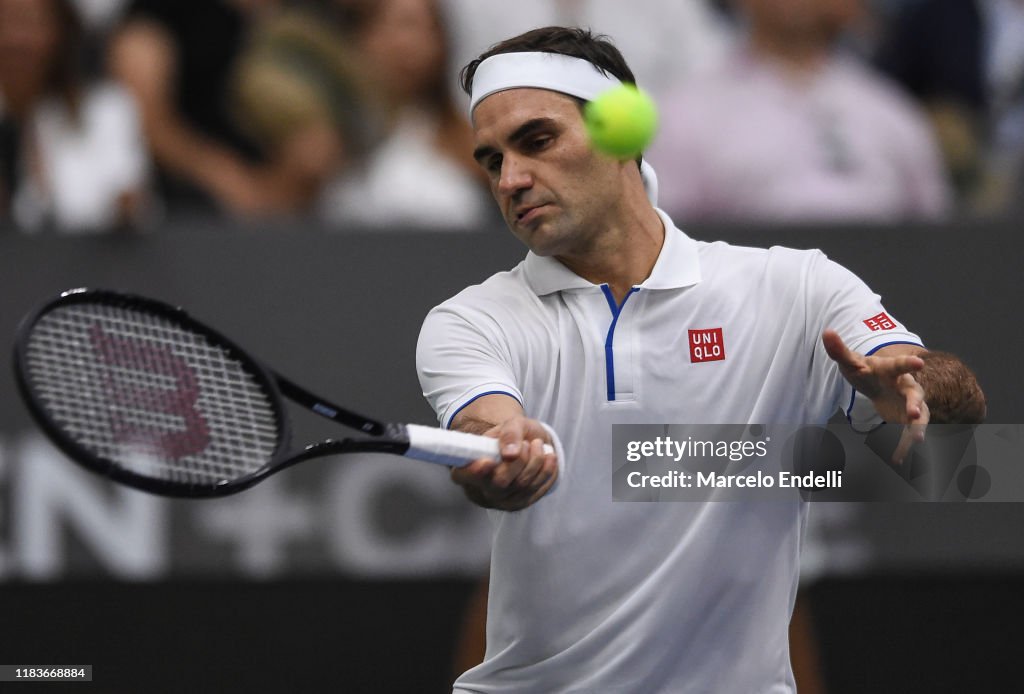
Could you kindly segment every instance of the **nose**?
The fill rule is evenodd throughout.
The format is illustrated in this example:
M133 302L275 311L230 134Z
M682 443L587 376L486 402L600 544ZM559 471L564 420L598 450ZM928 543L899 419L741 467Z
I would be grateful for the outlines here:
M497 187L500 194L507 196L512 196L523 190L530 188L533 183L532 174L525 162L513 154L506 154L502 160L501 169Z

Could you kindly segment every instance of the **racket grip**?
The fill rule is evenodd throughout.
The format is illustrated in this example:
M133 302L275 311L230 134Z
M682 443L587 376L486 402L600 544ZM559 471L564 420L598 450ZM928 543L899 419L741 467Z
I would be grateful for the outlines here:
M500 459L498 439L462 432L445 430L439 428L410 424L406 427L410 445L404 456L416 459L453 467L463 467L480 458ZM552 446L545 444L544 449L545 453L555 453Z

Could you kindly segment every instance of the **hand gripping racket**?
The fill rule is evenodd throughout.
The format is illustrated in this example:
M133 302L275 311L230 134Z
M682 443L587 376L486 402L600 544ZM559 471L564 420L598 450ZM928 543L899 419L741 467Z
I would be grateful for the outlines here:
M394 454L450 466L463 466L478 458L498 458L497 439L412 424L382 423L352 412L312 394L270 370L220 334L200 323L182 310L151 299L102 290L67 291L27 316L19 327L15 348L15 373L20 392L37 423L64 453L80 464L118 482L153 493L181 497L215 497L239 492L291 465L316 457L361 452ZM328 419L363 432L366 437L324 441L290 451L291 428L280 395Z

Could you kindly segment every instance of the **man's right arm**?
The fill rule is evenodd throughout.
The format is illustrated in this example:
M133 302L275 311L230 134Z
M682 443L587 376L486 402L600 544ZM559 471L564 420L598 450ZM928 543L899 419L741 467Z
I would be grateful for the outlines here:
M501 460L480 459L462 468L453 468L451 475L452 480L461 486L470 500L481 507L510 511L526 508L542 498L551 488L558 476L558 466L555 453L544 453L544 445L554 443L547 429L539 421L527 418L518 401L504 394L489 394L478 398L461 410L452 421L451 428L460 431L493 437L500 441Z

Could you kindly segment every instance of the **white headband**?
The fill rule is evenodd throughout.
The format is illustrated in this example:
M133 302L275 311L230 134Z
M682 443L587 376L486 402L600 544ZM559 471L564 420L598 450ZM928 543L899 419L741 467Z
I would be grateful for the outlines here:
M583 59L560 54L544 52L514 52L494 55L481 62L474 73L469 112L471 120L476 106L488 96L501 91L517 88L540 88L559 92L589 101L608 89L621 84L619 79L602 71L592 63ZM646 161L642 161L640 171L646 193L652 204L657 205L658 182L654 170Z
M620 80L603 72L589 61L565 55L545 52L514 52L494 55L480 63L474 75L470 107L470 116L477 105L488 96L507 89L529 87L553 90L590 101L604 91L620 84Z

